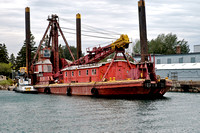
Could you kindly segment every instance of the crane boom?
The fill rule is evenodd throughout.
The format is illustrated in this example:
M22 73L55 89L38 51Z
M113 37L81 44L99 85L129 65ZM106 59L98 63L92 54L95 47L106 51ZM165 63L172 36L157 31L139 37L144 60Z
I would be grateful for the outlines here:
M74 65L78 65L87 64L96 63L103 59L109 55L115 52L115 51L119 51L124 52L125 48L128 48L130 42L129 41L128 35L126 35L122 34L119 39L118 39L114 42L113 43L108 45L104 47L95 47L90 51L86 51L89 53L86 56L82 57L79 59L71 63L70 66Z

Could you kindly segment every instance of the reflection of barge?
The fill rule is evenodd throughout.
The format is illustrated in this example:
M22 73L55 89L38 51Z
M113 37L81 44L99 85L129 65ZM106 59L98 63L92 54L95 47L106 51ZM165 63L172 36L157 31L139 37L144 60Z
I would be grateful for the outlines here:
M35 55L32 66L32 74L31 72L33 82L38 92L45 93L59 94L70 95L83 95L106 96L132 96L136 95L149 96L163 96L170 88L172 84L171 80L165 79L157 79L155 72L155 65L148 56L146 33L145 7L144 1L140 0L139 3L140 37L141 39L141 62L130 62L124 53L126 48L128 48L129 44L129 39L127 35L121 35L120 38L111 44L104 47L95 47L91 50L87 50L87 55L83 57L80 57L81 53L80 35L80 14L77 14L77 52L78 60L75 60L71 51L69 50L74 61L70 62L64 59L59 59L58 42L58 31L64 39L64 41L69 49L69 47L61 29L58 22L58 16L54 15L50 18L48 18L49 24ZM43 49L40 49L46 35L50 28L50 40L49 38L48 46ZM104 63L98 63L103 59L114 52L115 54L112 60ZM124 60L117 60L117 56L120 52L123 56ZM39 54L38 60L35 64L35 59L38 54ZM50 46L50 41L52 38L52 46Z

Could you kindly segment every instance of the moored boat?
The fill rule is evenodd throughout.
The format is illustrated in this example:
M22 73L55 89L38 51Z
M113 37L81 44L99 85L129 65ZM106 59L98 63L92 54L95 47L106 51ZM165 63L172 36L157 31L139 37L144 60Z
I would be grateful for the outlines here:
M87 48L87 55L81 57L81 49L80 14L78 14L76 19L77 23L77 61L74 57L65 38L58 21L59 19L57 15L53 15L46 20L50 21L48 26L39 45L35 55L32 61L31 67L28 65L31 69L28 73L31 77L35 88L37 89L39 93L70 95L104 96L130 96L134 97L135 95L146 96L162 96L169 90L172 85L172 81L168 79L160 79L156 76L155 69L155 61L156 60L152 61L148 53L147 37L146 32L145 1L143 0L138 1L139 11L140 34L141 52L141 62L136 62L131 55L132 63L125 54L125 50L129 47L130 42L128 36L124 34L121 35L119 39L108 45L103 47L95 47L91 50ZM69 61L65 59L59 57L58 38L59 35L61 35L72 57L73 61ZM49 34L48 45L43 48L42 44L44 41L46 35L50 30ZM114 54L113 58L109 61L105 62L100 62L104 59L110 54ZM119 58L118 54L121 54L120 60L117 59ZM36 61L37 56L38 56L38 60Z
M39 82L42 83L34 86L38 91L38 92L50 94L73 95L77 95L100 96L134 96L138 95L142 96L152 96L159 97L164 95L170 88L172 84L171 80L167 79L156 79L154 71L150 69L154 69L154 64L149 62L149 68L148 66L141 63L134 63L130 62L131 66L129 68L127 61L119 60L115 60L112 65L109 69L109 73L105 76L104 80L102 80L105 73L107 69L112 62L107 62L95 64L66 67L66 68L62 70L63 74L63 79L64 80L60 81L65 83L47 84L42 84L44 82ZM152 67L150 67L151 63ZM145 73L148 72L149 74Z
M30 79L25 80L22 76L18 81L17 87L13 90L16 92L25 93L34 93L34 94L38 93L37 89L35 89L33 85L29 84L31 83Z

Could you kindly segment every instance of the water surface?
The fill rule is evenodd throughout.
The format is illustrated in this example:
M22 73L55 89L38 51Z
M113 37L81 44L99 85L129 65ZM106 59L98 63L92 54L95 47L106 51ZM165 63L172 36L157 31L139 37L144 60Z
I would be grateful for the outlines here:
M196 93L176 93L168 92L163 99L150 100L124 99L116 99L96 98L80 96L64 96L54 95L32 94L23 94L10 91L0 91L0 131L3 132L49 132L47 133L56 132L67 132L71 133L84 132L117 132L154 133L186 132L187 133L191 132L196 133L200 132L200 94Z

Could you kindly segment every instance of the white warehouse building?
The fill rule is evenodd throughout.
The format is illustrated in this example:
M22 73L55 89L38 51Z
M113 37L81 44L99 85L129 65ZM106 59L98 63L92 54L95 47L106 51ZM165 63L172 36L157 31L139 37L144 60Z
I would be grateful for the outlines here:
M200 52L195 52L197 53L180 54L168 55L155 55L155 60L156 74L160 76L162 78L168 77L169 79L183 81L200 81ZM136 55L135 60L139 61L141 57L137 56ZM152 54L152 58L153 60L153 56Z

